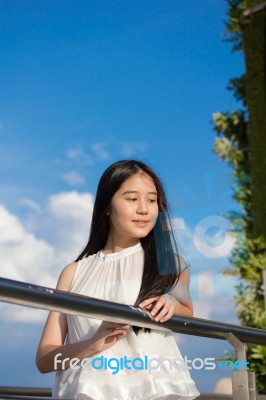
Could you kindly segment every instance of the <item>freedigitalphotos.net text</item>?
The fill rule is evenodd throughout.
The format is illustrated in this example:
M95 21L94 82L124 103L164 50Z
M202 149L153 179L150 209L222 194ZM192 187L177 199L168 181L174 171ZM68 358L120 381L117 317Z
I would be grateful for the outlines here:
M188 359L186 355L184 358L171 359L166 357L152 357L144 356L143 358L137 357L131 359L126 356L118 358L114 357L108 358L103 356L92 358L85 358L81 360L77 358L66 358L62 359L62 353L57 353L54 358L54 370L58 370L58 366L60 365L62 369L70 368L74 370L82 368L83 369L99 371L100 370L111 370L113 375L124 369L131 370L147 370L149 371L159 369L167 370L172 369L179 371L189 369L202 370L200 369L213 370L218 367L218 368L236 370L248 370L249 361L241 360L234 361L230 360L215 362L215 358L195 358L192 360Z

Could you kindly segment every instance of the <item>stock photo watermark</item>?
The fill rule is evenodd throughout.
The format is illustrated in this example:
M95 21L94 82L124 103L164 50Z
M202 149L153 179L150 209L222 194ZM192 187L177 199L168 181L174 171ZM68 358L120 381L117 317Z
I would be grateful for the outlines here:
M229 255L234 247L236 242L236 235L235 228L231 221L223 216L215 215L211 215L203 218L193 227L193 231L190 233L194 245L199 254L207 258L214 259L225 257ZM167 219L163 220L163 214L162 217L162 230L170 230L172 229L181 233L187 229L186 224L183 218L176 218L168 220Z
M58 370L59 365L63 369L69 368L74 370L78 369L93 370L97 371L102 370L111 370L113 375L118 373L123 370L145 370L150 371L158 369L167 371L170 369L180 371L189 369L187 370L213 370L217 368L234 371L249 370L248 364L250 363L245 360L236 360L216 361L215 358L195 358L191 360L186 356L182 358L171 359L166 357L150 357L146 356L142 357L136 357L132 359L125 356L119 358L113 357L109 358L102 356L92 358L88 357L81 360L77 358L66 358L62 359L62 353L57 353L54 358L54 370Z

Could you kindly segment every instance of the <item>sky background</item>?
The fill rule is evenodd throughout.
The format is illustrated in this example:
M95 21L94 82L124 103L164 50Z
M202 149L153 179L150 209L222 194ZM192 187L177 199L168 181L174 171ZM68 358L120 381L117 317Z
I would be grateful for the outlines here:
M120 159L135 158L149 164L162 177L172 210L172 218L181 222L176 231L180 246L191 266L191 291L194 302L194 316L227 322L236 323L234 297L236 280L223 277L221 270L229 265L230 246L233 241L224 230L222 215L238 207L232 200L232 170L213 153L215 134L211 121L213 113L238 108L231 92L226 90L229 79L240 75L245 67L241 54L232 53L232 45L225 42L226 1L222 0L78 0L28 1L0 0L0 7L0 180L0 249L2 277L54 287L60 272L65 265L73 261L87 240L94 199L99 178L108 165ZM50 387L53 381L53 374L41 375L34 365L35 354L47 312L17 306L1 304L0 357L0 385ZM181 353L191 359L199 357L224 357L224 351L232 349L226 342L175 334ZM193 371L191 373L201 392L213 392L218 381L229 374L224 371ZM210 257L195 245L199 241L209 248L216 247L216 255ZM219 253L227 241L228 251Z

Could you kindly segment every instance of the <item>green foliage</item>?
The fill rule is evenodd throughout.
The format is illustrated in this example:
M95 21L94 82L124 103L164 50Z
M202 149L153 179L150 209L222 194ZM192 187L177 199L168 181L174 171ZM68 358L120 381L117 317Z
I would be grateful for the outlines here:
M228 90L233 92L235 99L242 102L244 107L246 107L246 98L245 100L246 92L245 85L246 75L242 75L242 76L238 78L234 78L229 81L229 84L227 88Z
M225 41L233 43L232 51L243 51L243 38L241 26L242 14L245 10L254 6L262 2L261 0L227 0L228 8L226 25L226 29L224 33L228 37Z
M242 50L243 44L241 29L240 25L241 23L241 16L242 12L248 7L243 6L246 1L240 0L229 0L227 1L228 5L228 9L226 27L225 35L229 35L229 37L226 41L233 43L233 51L237 51Z
M234 96L241 104L241 108L230 112L217 112L213 114L213 123L216 136L214 143L214 151L221 161L226 162L232 167L232 179L233 199L241 205L241 213L232 212L228 215L238 232L236 244L230 259L231 266L224 270L224 274L239 277L239 283L236 287L236 294L235 299L237 306L237 315L243 325L262 329L266 328L266 314L264 303L262 280L262 271L266 269L266 241L264 236L254 237L252 210L252 191L250 167L250 150L248 136L249 125L247 108L245 75L238 78L231 79L227 89L233 92ZM227 0L228 8L226 28L227 41L233 43L233 51L243 51L243 34L241 26L241 16L244 10L261 2L257 0ZM247 358L250 364L250 369L256 372L256 382L259 393L266 393L266 346L255 346L247 345ZM226 359L232 359L232 356Z

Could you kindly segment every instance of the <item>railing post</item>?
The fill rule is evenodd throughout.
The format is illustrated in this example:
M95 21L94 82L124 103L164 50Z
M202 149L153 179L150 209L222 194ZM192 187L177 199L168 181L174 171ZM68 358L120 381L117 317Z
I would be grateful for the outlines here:
M246 349L245 344L240 341L236 336L231 333L227 337L227 341L234 347L237 353L237 357L241 362L241 369L236 372L232 372L231 377L232 375L232 386L233 400L256 400L256 389L255 372L248 372L244 366L246 359Z

